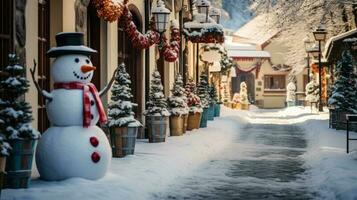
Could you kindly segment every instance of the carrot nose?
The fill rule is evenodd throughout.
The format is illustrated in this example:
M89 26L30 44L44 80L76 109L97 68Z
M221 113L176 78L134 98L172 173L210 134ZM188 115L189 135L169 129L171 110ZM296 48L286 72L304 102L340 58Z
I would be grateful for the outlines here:
M83 65L82 67L81 65L81 70L84 74L85 73L92 71L96 69L96 67L87 65Z

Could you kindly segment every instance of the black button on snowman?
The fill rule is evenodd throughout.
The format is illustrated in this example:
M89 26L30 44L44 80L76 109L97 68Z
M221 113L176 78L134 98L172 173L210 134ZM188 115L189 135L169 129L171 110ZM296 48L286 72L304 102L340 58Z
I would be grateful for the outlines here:
M54 83L54 89L51 93L41 90L37 82L34 81L38 90L47 99L46 103L47 113L52 126L44 133L38 145L36 153L36 162L41 178L45 180L55 181L75 177L80 177L88 179L98 179L104 176L108 169L112 157L110 144L103 131L95 125L99 122L106 123L106 117L100 97L106 93L112 85L116 71L107 87L99 93L91 82L95 68L88 57L97 51L83 45L83 33L60 33L56 35L57 47L51 48L47 53L48 56L55 58L51 69L51 73ZM30 71L34 74L34 70Z

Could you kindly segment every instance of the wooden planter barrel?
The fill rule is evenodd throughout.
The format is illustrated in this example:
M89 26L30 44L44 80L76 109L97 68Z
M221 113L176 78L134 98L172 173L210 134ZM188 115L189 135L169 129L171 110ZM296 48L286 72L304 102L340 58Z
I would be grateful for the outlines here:
M215 105L214 109L215 107L214 112L214 117L220 117L221 104L215 104Z
M214 119L214 110L215 104L211 104L208 109L207 115L207 119L210 121L213 121Z
M195 129L199 129L200 127L201 118L201 114L200 112L192 113L190 112L188 116L187 125L187 130L190 131Z
M174 115L170 116L170 135L173 136L182 136L184 132L184 116L172 116Z
M184 122L183 129L183 133L186 133L187 128L188 124L188 114L187 114L185 115L184 116Z
M10 188L14 189L21 188L28 188L30 183L32 165L34 149L35 149L38 140L10 140L10 145L12 146L12 150L10 155L7 159L6 166L6 173L7 171L5 182L5 188Z
M135 151L135 145L138 131L138 127L112 127L110 133L110 138L112 150L113 157L120 157L118 158L124 157L127 155L133 155Z
M203 111L202 116L201 114L201 119L200 128L204 128L207 127L208 115L208 108L204 108Z
M169 121L168 118L170 117L160 116L147 116L147 121L149 140L150 143L156 143L165 142L166 138L167 129Z

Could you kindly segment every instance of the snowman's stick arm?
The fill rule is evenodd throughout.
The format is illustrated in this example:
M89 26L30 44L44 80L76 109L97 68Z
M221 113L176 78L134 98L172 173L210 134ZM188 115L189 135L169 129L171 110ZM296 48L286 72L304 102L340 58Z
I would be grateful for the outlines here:
M34 65L32 69L30 67L31 76L36 88L40 94L42 94L47 100L51 101L53 98L51 94L46 91L42 89L38 83L35 78L35 75L37 64L35 60L33 60L34 64Z
M117 68L114 72L112 77L109 83L99 92L99 96L101 97L105 95L109 90L113 84L117 73L118 71L118 70Z

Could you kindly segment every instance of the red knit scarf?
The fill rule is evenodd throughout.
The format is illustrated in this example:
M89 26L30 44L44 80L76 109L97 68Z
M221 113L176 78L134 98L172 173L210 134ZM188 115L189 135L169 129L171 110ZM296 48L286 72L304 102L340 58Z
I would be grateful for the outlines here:
M79 82L71 82L67 83L55 83L54 85L54 89L64 89L68 90L75 89L79 89L83 90L83 127L89 127L91 122L91 112L90 107L91 107L89 94L90 92L93 96L99 113L99 119L100 123L104 123L108 120L107 119L102 103L97 90L94 84L90 83L86 84Z

